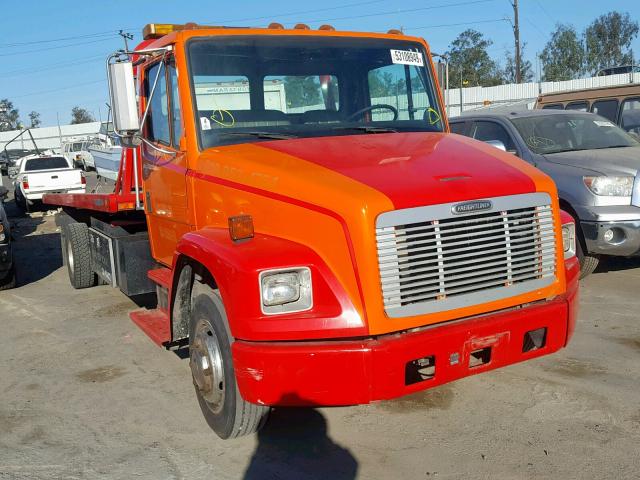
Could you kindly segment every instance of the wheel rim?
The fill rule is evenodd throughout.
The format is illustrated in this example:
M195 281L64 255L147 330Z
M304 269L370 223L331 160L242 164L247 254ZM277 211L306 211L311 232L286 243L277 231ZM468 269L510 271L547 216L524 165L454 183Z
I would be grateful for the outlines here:
M220 345L213 329L207 320L200 320L197 324L194 334L193 341L190 347L190 365L195 386L213 413L219 413L223 408L225 396L224 365Z
M71 242L67 242L67 260L69 268L73 273L74 270L74 260L73 251L72 247Z

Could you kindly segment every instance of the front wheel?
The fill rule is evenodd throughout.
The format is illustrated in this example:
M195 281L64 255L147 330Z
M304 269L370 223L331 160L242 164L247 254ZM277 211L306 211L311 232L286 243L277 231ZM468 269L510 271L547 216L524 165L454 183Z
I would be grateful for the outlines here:
M576 254L578 258L580 265L580 274L579 279L583 279L595 271L600 262L600 257L596 255L589 254L584 252L582 245L581 239L578 238L576 242Z
M219 437L225 439L239 437L257 432L265 424L270 408L246 402L241 396L237 386L231 351L232 340L223 303L218 291L196 282L193 292L189 339L190 365L197 398L206 421Z
M0 281L0 291L11 289L16 287L17 282L16 277L15 265L13 263L8 273L8 274L4 280Z

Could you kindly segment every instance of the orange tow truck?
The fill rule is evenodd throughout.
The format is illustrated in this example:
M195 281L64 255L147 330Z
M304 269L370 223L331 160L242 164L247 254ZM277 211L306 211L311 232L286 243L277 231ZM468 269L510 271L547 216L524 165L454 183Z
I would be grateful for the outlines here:
M271 406L340 406L392 399L471 375L555 352L568 344L576 323L579 267L575 255L575 228L571 217L560 211L556 187L547 176L512 155L476 141L451 134L428 45L423 39L392 31L386 34L337 31L327 24L314 31L302 23L289 30L277 23L261 29L210 26L150 24L144 28L144 40L134 51L114 53L107 59L114 129L125 148L114 193L46 195L45 202L63 207L59 218L64 256L72 286L83 289L104 282L132 296L155 291L158 308L131 312L131 319L158 344L170 349L188 346L195 392L206 421L222 439L255 432L264 422Z

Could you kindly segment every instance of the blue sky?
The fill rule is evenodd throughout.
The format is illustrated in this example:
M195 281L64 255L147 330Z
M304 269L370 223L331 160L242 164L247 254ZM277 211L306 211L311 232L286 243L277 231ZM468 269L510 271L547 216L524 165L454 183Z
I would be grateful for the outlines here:
M98 2L93 0L42 0L34 2L20 2L0 0L3 22L0 40L0 98L9 98L19 108L23 122L28 124L28 113L33 110L40 112L43 125L56 125L58 114L62 125L70 122L70 109L75 105L85 107L97 117L106 117L106 87L104 61L109 53L123 45L116 31L123 29L134 35L133 45L140 41L143 26L149 22L181 23L190 22L244 26L262 26L273 20L289 26L302 21L313 27L329 22L340 30L385 31L391 28L403 28L407 33L424 37L430 44L434 52L445 51L452 40L465 28L475 28L495 42L489 52L497 61L503 61L513 42L511 26L504 18L513 16L509 0L405 0L401 2L385 0L326 0L317 3L289 0L220 2L216 1L157 1L111 0ZM521 36L526 45L525 56L535 62L535 53L543 48L557 22L570 23L580 30L596 17L611 10L627 11L635 19L640 19L640 3L636 0L613 0L605 3L581 0L521 0ZM640 57L640 39L633 44L636 58Z

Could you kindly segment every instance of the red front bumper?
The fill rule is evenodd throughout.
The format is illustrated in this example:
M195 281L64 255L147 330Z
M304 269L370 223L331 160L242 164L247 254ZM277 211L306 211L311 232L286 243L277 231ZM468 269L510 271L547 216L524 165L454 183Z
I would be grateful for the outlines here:
M535 304L527 307L444 324L412 333L402 333L351 341L289 342L253 342L235 341L232 348L238 386L244 399L253 403L268 405L342 405L365 404L373 401L393 398L429 388L461 378L555 352L567 344L575 325L578 298L577 275L579 268L572 259L567 266L567 293L550 301ZM435 357L435 372L432 378L408 385L406 378L407 363L426 357ZM545 346L523 353L525 333L546 327ZM490 359L487 363L473 367L469 366L471 352L490 347Z

